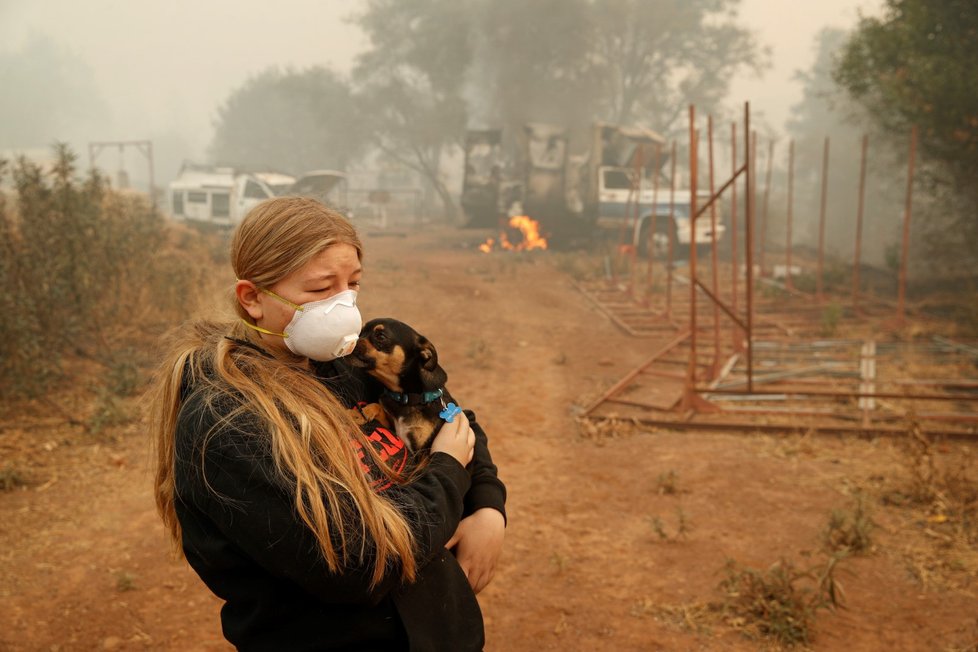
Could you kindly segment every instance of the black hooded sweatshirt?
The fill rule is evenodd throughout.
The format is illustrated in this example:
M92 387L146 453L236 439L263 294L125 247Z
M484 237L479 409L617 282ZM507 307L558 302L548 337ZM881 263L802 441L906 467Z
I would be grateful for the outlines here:
M470 411L465 411L477 438L474 459L466 469L447 453L432 453L429 465L414 481L403 485L387 482L368 455L360 455L362 469L373 480L374 488L395 502L410 522L417 543L418 576L414 583L402 583L399 567L391 566L378 586L370 588L374 564L369 541L363 558L350 558L341 572L330 573L313 535L294 512L294 489L281 481L273 467L268 440L258 419L244 411L228 420L232 401L209 402L206 389L184 384L176 436L176 512L181 525L185 557L209 588L226 602L220 614L225 637L240 650L452 651L482 650L485 632L478 602L454 555L444 548L463 517L485 506L504 512L506 492L490 456L485 434ZM341 362L316 365L317 375L342 403L361 414L361 428L382 458L396 471L410 464L410 453L398 437L368 415L381 390L373 380ZM347 549L360 550L360 540L348 533Z

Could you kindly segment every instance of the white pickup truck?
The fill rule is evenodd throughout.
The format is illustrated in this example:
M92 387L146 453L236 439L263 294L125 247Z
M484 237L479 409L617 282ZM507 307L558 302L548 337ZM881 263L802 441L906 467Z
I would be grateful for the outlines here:
M655 231L651 240L656 253L666 252L671 229L676 253L681 256L688 250L692 239L690 224L691 193L688 188L675 190L671 222L670 217L670 189L667 183L660 183L657 194L649 178L643 178L638 191L638 210L636 214L632 179L635 169L606 166L599 169L598 205L597 226L604 229L625 230L630 232L631 244L635 246L640 255L647 255L653 212L656 216ZM698 249L710 246L713 231L709 209L696 219L696 241ZM721 240L725 231L718 204L716 231L717 241ZM697 202L700 207L710 199L709 191L697 191Z

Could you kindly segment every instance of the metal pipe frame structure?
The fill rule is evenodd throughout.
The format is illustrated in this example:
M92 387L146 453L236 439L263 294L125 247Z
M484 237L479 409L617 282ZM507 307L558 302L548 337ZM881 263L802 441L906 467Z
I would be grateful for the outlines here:
M749 234L752 220L750 169L750 148L744 148L744 162L717 191L713 184L712 118L708 118L708 136L711 194L710 199L700 208L697 203L698 161L698 134L695 121L695 106L689 105L690 135L690 235L689 268L690 304L688 333L690 350L682 402L683 410L709 409L708 404L696 391L697 375L697 288L712 302L714 314L713 362L710 366L709 380L715 378L720 371L720 358L719 315L721 311L745 332L748 360L752 357L751 314L753 310L752 283L753 255L749 246L747 257L748 283L747 320L742 319L732 307L725 304L719 295L717 271L719 267L716 255L716 220L715 205L724 192L735 185L740 175L744 175L745 218ZM707 209L711 210L711 241L713 288L707 288L697 276L696 265L697 257L696 222ZM745 143L750 138L750 117L749 104L744 105ZM752 367L748 375L748 384L752 386Z
M978 378L926 377L926 372L957 374L962 366L978 364L978 346L936 337L931 345L855 340L799 341L793 330L764 315L758 323L755 313L754 217L756 136L750 130L750 106L744 104L743 163L733 158L732 175L701 204L698 196L699 164L695 106L689 106L690 249L688 278L675 277L689 286L688 321L669 341L590 404L584 412L584 418L604 419L617 417L601 413L603 405L656 412L659 417L624 417L640 423L676 428L791 431L799 429L823 432L895 435L907 432L907 422L918 423L924 432L964 438L978 438ZM740 312L735 289L729 302L724 302L715 282L708 286L697 274L696 221L713 209L725 191L732 191L743 175L746 312ZM716 361L724 347L713 328L711 363L699 362L707 353L711 327L698 323L698 314L704 306L723 313L744 338L745 350L737 350L736 340L725 363L718 368ZM911 133L911 156L908 171L907 208L904 217L904 267L909 243L910 204L917 133ZM785 307L783 298L768 303L792 314L822 309L811 302ZM827 189L829 140L823 147L821 222ZM652 378L656 390L636 399L635 385ZM865 189L865 154L868 138L863 137L861 196ZM796 323L810 329L818 322L802 313ZM917 365L910 377L901 377L907 364ZM730 281L733 288L740 272L734 264ZM737 140L735 128L730 139L735 157ZM667 296L667 311L675 307ZM670 263L668 293L672 280ZM757 375L759 363L765 371Z
M151 205L155 210L156 204L153 148L151 140L138 140L134 141L101 141L89 142L88 148L89 152L89 166L91 170L95 171L95 161L103 149L110 147L118 147L121 153L127 147L132 147L146 157L148 165L149 185L149 194Z
M818 258L816 280L816 296L819 301L824 301L823 273L824 267L824 252L828 178L829 153L830 149L830 140L827 135L824 140L820 192L819 230L818 231Z
M765 260L766 242L770 197L770 193L772 181L774 150L774 142L772 139L769 144L767 160L766 161L766 177L764 195L762 205L762 212L759 237L759 244L758 259L760 274L762 276L766 275Z
M636 151L633 164L633 178L630 190L629 197L633 207L632 220L629 231L628 243L622 243L621 251L629 253L629 268L628 295L635 298L635 272L637 268L637 253L635 243L635 234L641 218L641 202L642 180L645 163L645 150L644 143L639 145Z
M731 307L735 314L738 308L738 278L739 274L737 249L738 237L737 208L737 188L735 184L731 191L730 217L731 229ZM731 174L735 174L737 167L737 122L731 122ZM739 332L734 324L732 332L732 345L735 351L741 350ZM744 147L749 148L749 142L745 141ZM748 149L748 156L751 154Z
M854 254L852 300L853 310L857 315L860 310L859 298L860 292L860 265L863 224L866 169L868 142L868 135L864 135L861 142L861 152L859 185L856 224L856 234Z
M789 291L793 289L792 274L792 239L793 205L794 173L794 140L789 140L789 152L787 176L787 205L786 228L786 245L785 249L786 253L785 284Z
M710 240L711 260L712 295L719 297L719 266L717 242L717 201L711 201L710 206L711 238ZM713 349L714 353L711 372L711 378L719 372L721 366L720 355L720 304L713 304ZM712 197L715 192L715 175L713 125L712 115L708 115L708 149L710 193Z
M905 302L907 269L910 241L910 227L914 171L918 134L918 126L913 124L910 139L910 149L908 157L908 166L907 185L903 226L902 236L901 259L899 272L897 322L898 326L902 326L905 319Z
M674 260L675 238L674 217L675 219L675 192L676 156L676 143L674 140L671 144L670 200L669 219L667 227L668 241L667 265L666 308L665 317L671 320L672 314L672 291Z
M653 183L652 208L650 218L650 223L645 244L647 255L647 272L645 284L647 292L643 297L644 305L648 305L653 286L653 271L655 235L657 231L658 197L659 183L659 170L661 163L661 143L656 142L655 151L653 173Z

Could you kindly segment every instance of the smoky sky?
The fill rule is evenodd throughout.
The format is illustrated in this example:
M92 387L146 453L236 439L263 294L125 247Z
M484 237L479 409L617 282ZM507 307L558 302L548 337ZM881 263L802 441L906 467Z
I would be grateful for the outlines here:
M348 73L357 54L367 46L364 36L345 19L362 8L361 0L259 2L246 0L170 0L166 2L111 0L0 0L0 56L36 56L37 51L63 63L57 93L36 93L36 116L59 105L60 116L46 134L20 128L21 136L37 142L0 142L0 148L42 148L57 140L69 140L79 151L91 140L153 139L158 152L156 183L164 183L175 175L181 159L201 159L212 136L212 123L221 102L250 76L272 66L301 68L320 64ZM800 99L801 85L793 79L795 71L809 68L814 58L814 36L827 25L851 29L856 24L858 12L878 12L881 0L824 0L818 4L793 0L743 0L738 16L771 51L771 68L759 78L748 73L732 82L729 100L734 107L749 99L756 114L771 132L782 133L792 105Z
M157 184L175 176L181 159L201 159L212 134L212 123L221 102L248 77L272 66L299 68L322 64L346 73L356 54L366 46L360 31L343 20L361 6L354 0L283 2L277 3L225 0L146 2L103 0L43 0L0 0L0 55L55 50L61 61L70 60L69 77L89 76L97 96L84 98L86 115L79 116L80 128L67 128L32 143L0 143L0 148L43 148L55 140L69 140L79 151L91 140L153 139L164 160L158 161ZM54 102L72 103L72 97L52 98L44 96L35 110L42 113ZM99 104L98 120L91 121L87 104Z

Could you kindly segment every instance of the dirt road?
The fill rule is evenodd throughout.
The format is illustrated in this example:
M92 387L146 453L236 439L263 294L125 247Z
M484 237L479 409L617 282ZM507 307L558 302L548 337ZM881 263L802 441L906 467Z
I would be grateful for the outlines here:
M480 416L510 496L506 546L495 581L480 596L486 620L489 650L756 650L763 644L748 639L707 606L722 599L718 586L726 559L762 569L784 557L803 565L815 562L830 510L850 505L855 487L883 488L901 473L901 449L887 441L637 431L632 428L582 433L575 416L580 407L638 363L655 343L626 336L578 294L549 255L482 254L473 249L484 233L443 230L398 237L389 233L365 236L367 270L360 304L365 317L394 316L410 323L436 343L453 394ZM94 438L37 413L29 417L10 415L0 426L0 454L20 468L28 485L0 495L0 650L225 650L218 615L220 606L183 562L171 559L151 500L149 445L137 424ZM846 590L846 610L819 612L813 648L819 650L954 650L978 643L978 559L963 557L957 573L925 584L914 570L914 554L928 537L911 512L877 506L872 518L879 524L874 554L845 560L839 578Z

